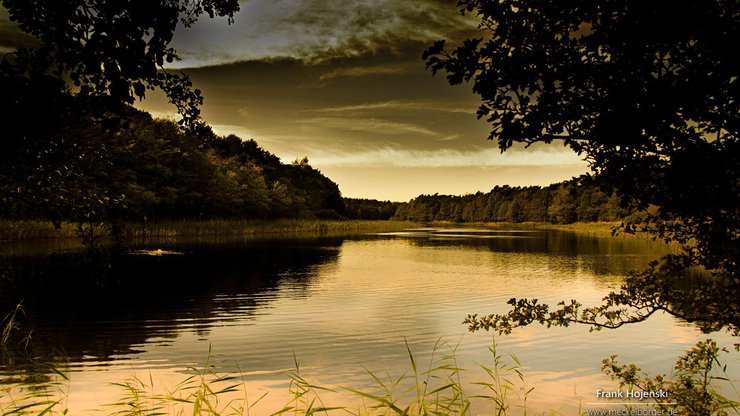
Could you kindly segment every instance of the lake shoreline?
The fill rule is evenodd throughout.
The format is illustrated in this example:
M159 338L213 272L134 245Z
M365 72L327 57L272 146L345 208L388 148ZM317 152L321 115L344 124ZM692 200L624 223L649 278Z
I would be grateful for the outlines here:
M652 239L648 233L629 234L621 233L614 234L612 230L620 225L620 222L579 222L568 224L558 224L538 222L509 223L505 222L459 223L443 221L436 221L424 224L410 221L384 220L355 220L283 219L209 219L207 220L171 220L131 223L125 223L124 228L126 238L135 240L216 237L256 238L261 237L294 237L310 235L337 235L370 232L396 231L425 225L438 226L490 227L494 228L510 226L520 228L567 231L597 237ZM42 240L78 239L77 223L63 222L58 230L49 221L31 220L0 220L0 242L13 242ZM95 232L104 237L110 235L110 229L105 225L95 225Z
M124 225L125 238L133 240L214 237L229 237L252 238L271 236L288 237L307 235L335 235L382 231L394 231L420 225L409 221L343 220L289 219L258 220L253 219L211 219L207 220L171 220L142 223L128 223ZM0 221L0 242L13 242L37 240L51 240L78 239L77 223L63 222L60 229L55 229L51 222L26 220L18 221ZM102 225L94 225L95 233L103 237L110 236L109 226Z

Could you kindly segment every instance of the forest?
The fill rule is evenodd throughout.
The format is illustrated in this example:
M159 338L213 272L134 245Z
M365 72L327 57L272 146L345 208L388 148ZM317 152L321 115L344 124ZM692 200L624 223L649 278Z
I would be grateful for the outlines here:
M47 105L25 102L0 116L5 129L0 176L0 216L6 219L26 219L49 220L58 225L61 221L84 222L137 222L162 219L251 218L341 218L344 207L338 185L309 165L307 157L286 165L276 156L264 150L253 140L244 140L234 135L218 136L208 127L189 133L174 121L153 118L148 114L127 106L112 115L94 103L61 92L58 103ZM18 123L5 123L9 118L16 117L24 105L35 106L58 133L43 136L44 124L38 130L22 124L25 134L8 133ZM82 116L53 119L61 104L82 112ZM25 138L37 132L40 138L31 142Z
M454 222L547 222L564 224L576 222L617 221L636 215L638 211L635 203L621 198L604 182L589 176L581 177L543 187L537 186L518 187L514 186L496 186L487 193L480 192L460 196L446 195L421 195L404 203L351 198L345 198L345 215L350 219L383 220L392 219L427 223L435 221Z
M7 76L3 81L11 95L17 98L11 107L7 102L0 118L4 150L1 157L0 217L8 220L31 219L50 221L58 226L61 222L141 222L168 219L255 218L299 218L475 222L547 222L560 223L619 220L634 212L636 208L611 190L607 183L587 176L543 187L535 186L523 187L497 186L487 193L480 192L463 196L421 195L406 203L342 197L338 185L310 165L307 156L285 165L278 157L263 149L252 139L244 140L234 135L220 136L205 124L190 130L171 120L158 119L127 104L113 105L102 98L76 96L59 86L18 82ZM32 117L42 117L43 122L33 122ZM35 99L40 95L53 99Z

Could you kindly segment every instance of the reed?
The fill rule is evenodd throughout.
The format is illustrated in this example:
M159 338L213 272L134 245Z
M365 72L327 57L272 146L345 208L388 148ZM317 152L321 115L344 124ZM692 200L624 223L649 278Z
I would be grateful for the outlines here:
M535 226L536 228L554 230L566 231L598 238L607 238L630 239L645 241L651 241L665 246L670 253L680 253L684 248L681 244L675 241L666 242L647 232L642 232L628 233L615 231L621 222L578 222L570 224L539 224Z
M337 234L347 234L367 232L396 230L416 226L416 223L401 221L387 221L353 220L346 221L332 220L292 219L268 220L211 219L199 221L188 220L180 221L166 221L143 224L129 224L126 228L129 237L136 239L165 238L240 237L248 238L255 237L316 235Z
M634 234L620 233L615 233L614 230L622 223L618 222L575 222L577 223L565 224L539 224L535 226L536 228L558 230L567 231L598 237L612 237L634 239L632 238L643 239L653 239L648 233L643 233L639 232Z
M51 222L47 221L27 220L0 220L0 241L12 241L36 239L44 239L73 238L77 237L76 232L76 225L72 223L62 223L60 229L56 229Z
M416 223L404 221L355 220L282 219L268 220L246 219L210 219L206 220L170 220L140 223L132 222L123 225L124 235L135 240L179 238L235 237L246 238L317 235L334 235L389 231L418 226ZM78 238L77 223L62 223L61 228L56 230L50 222L25 220L21 221L0 220L0 241L11 241L45 239ZM98 225L95 232L102 236L111 234L108 226Z
M458 365L456 347L440 340L435 344L429 361L422 365L406 343L406 349L409 359L409 369L400 376L379 376L368 370L368 387L362 390L339 386L331 388L314 384L301 372L298 360L294 358L294 369L285 374L289 381L289 398L282 408L268 415L315 415L346 414L358 416L384 416L471 415L473 408L484 409L486 414L506 415L516 408L516 414L527 413L526 397L533 389L522 390L525 386L520 364L513 356L506 357L498 353L495 342L489 349L491 353L491 364L481 366L488 378L474 382L463 383L461 376L466 370ZM189 374L172 387L161 386L151 377L145 378L134 376L112 384L121 391L119 400L96 409L90 409L90 413L124 416L180 415L245 416L257 415L256 406L267 394L250 403L243 374L220 374L210 361L211 350L204 366L189 368ZM13 386L0 387L0 414L4 416L17 415L41 415L56 416L68 415L69 377L57 369L51 369L57 377L42 389ZM324 393L348 393L346 402L356 398L357 405L331 405L323 398ZM468 388L482 393L472 395L467 393ZM512 395L525 390L523 398Z
M210 361L211 349L205 364L197 368L191 368L181 381L169 388L160 385L152 378L130 377L113 385L121 390L118 401L84 413L123 416L209 415L214 416L255 416L259 415L282 416L346 414L357 416L463 416L482 414L499 416L537 414L561 415L558 411L542 412L528 408L527 399L534 388L527 386L520 361L512 354L504 355L499 352L493 338L489 363L481 365L484 379L463 383L461 374L468 371L457 363L457 346L441 341L437 342L426 365L422 365L407 343L409 369L399 376L380 376L368 370L368 386L362 390L339 386L330 388L314 384L302 371L294 355L294 368L285 375L289 381L287 402L278 410L271 413L258 412L256 406L267 394L250 403L244 374L220 374ZM667 390L679 414L738 414L740 404L719 394L715 382L727 383L737 393L719 357L720 349L710 340L699 343L678 360L672 376L649 376L633 365L618 365L615 355L603 361L602 369L622 386L628 385L646 391ZM33 388L14 385L0 386L0 415L37 415L60 416L69 414L69 377L57 367L49 367L46 372L57 377ZM350 395L339 405L328 404L325 395L346 392ZM693 408L714 409L710 412L693 412ZM579 407L578 415L592 414ZM628 405L625 410L636 409ZM712 372L717 367L720 373Z

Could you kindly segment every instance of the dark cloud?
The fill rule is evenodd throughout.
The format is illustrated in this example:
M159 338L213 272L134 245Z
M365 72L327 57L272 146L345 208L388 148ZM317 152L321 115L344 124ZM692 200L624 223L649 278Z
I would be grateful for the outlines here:
M309 47L293 48L293 52L308 59L324 59L339 56L355 56L375 53L380 50L387 50L400 55L405 53L409 43L418 43L427 44L431 41L439 38L458 39L468 36L475 27L475 22L456 13L456 8L452 2L423 1L403 2L389 0L371 1L359 1L353 0L329 3L318 0L306 0L295 3L299 6L294 13L281 19L293 28L298 38L320 40Z
M179 66L198 66L257 59L280 57L290 57L314 63L340 57L348 57L375 54L382 49L400 55L404 54L410 44L422 44L428 46L435 39L461 39L474 34L476 22L470 18L461 16L453 2L425 0L399 2L390 0L348 0L328 2L315 0L252 0L243 4L234 24L229 27L224 20L203 19L191 29L178 31L174 43L185 59Z

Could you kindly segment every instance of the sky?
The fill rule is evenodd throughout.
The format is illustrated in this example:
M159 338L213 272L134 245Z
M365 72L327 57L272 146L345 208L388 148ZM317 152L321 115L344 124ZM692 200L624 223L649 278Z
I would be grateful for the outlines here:
M310 163L337 183L344 196L404 201L421 194L460 194L489 191L494 185L546 185L586 173L588 167L575 153L557 144L512 149L501 155L495 142L487 140L489 127L474 115L480 101L468 85L451 87L441 73L434 77L425 67L421 55L436 39L446 39L453 44L469 37L479 36L474 18L461 16L452 0L341 0L330 2L315 0L252 0L241 2L241 9L230 26L226 20L203 18L191 28L178 28L172 44L183 59L172 67L185 71L205 96L202 115L218 134L235 134L245 139L251 138L286 162L307 156ZM174 109L161 95L153 94L136 106L162 117L175 117ZM7 51L12 27L4 10L0 11L0 52ZM15 36L15 42L29 40Z

